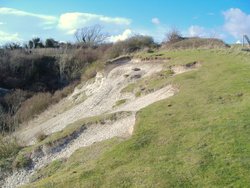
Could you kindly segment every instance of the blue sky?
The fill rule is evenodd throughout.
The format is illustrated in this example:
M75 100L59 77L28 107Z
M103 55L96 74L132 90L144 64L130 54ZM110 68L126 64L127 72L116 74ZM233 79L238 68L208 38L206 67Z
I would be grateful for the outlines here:
M163 39L166 32L175 27L185 36L214 37L220 38L230 43L240 40L242 35L246 34L250 35L250 0L209 0L205 1L197 0L177 0L173 1L161 0L84 0L44 0L40 1L36 0L0 0L0 43L4 43L10 41L15 41L24 42L32 38L37 36L43 39L51 37L61 41L74 41L73 34L77 28L98 24L102 25L104 30L110 34L109 41L123 40L135 34L152 35L158 43Z

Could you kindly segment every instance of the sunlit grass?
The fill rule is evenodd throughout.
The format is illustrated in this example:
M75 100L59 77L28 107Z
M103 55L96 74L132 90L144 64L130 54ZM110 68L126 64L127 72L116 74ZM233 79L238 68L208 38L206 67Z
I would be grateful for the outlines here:
M151 56L162 53L164 57L170 57L171 61L166 66L177 64L184 64L195 61L202 62L202 66L196 71L189 72L173 77L169 77L168 81L178 85L180 90L176 96L153 104L137 113L137 120L133 136L128 140L117 144L113 142L108 143L108 150L104 150L95 158L83 162L82 159L91 148L82 149L74 153L62 167L55 170L51 176L36 182L26 187L245 187L250 185L250 125L250 55L244 52L235 52L228 50L186 50L182 51L161 52L137 54L142 57Z

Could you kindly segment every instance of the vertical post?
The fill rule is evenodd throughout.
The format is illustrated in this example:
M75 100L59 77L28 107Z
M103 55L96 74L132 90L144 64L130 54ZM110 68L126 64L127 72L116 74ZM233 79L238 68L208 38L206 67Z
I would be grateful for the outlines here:
M244 47L244 35L242 35L242 47Z

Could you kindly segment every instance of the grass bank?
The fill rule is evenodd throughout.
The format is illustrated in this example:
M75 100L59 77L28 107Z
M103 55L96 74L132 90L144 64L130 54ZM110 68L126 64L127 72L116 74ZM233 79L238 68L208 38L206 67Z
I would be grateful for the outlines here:
M51 169L53 173L25 187L245 187L250 184L249 176L250 172L250 83L250 54L228 50L186 50L178 51L147 53L139 53L137 57L152 57L160 54L164 57L172 59L166 66L180 64L185 64L196 61L201 62L202 66L198 70L192 71L173 77L169 77L168 81L178 85L180 92L174 97L160 101L138 112L134 133L131 139L121 142L108 142L108 149L99 153L98 158L93 157L87 161L82 160L87 151L92 151L91 147L80 149L58 168L54 168L54 163L43 169L39 173L45 173Z

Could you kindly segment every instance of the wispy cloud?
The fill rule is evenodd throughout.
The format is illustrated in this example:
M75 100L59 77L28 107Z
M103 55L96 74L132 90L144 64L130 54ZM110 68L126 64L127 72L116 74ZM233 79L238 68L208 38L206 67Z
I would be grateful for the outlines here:
M45 24L53 24L57 23L57 17L53 16L38 14L36 14L32 13L19 10L11 8L3 7L1 8L0 9L0 15L17 16L20 18L21 17L33 17L41 19L44 23Z

